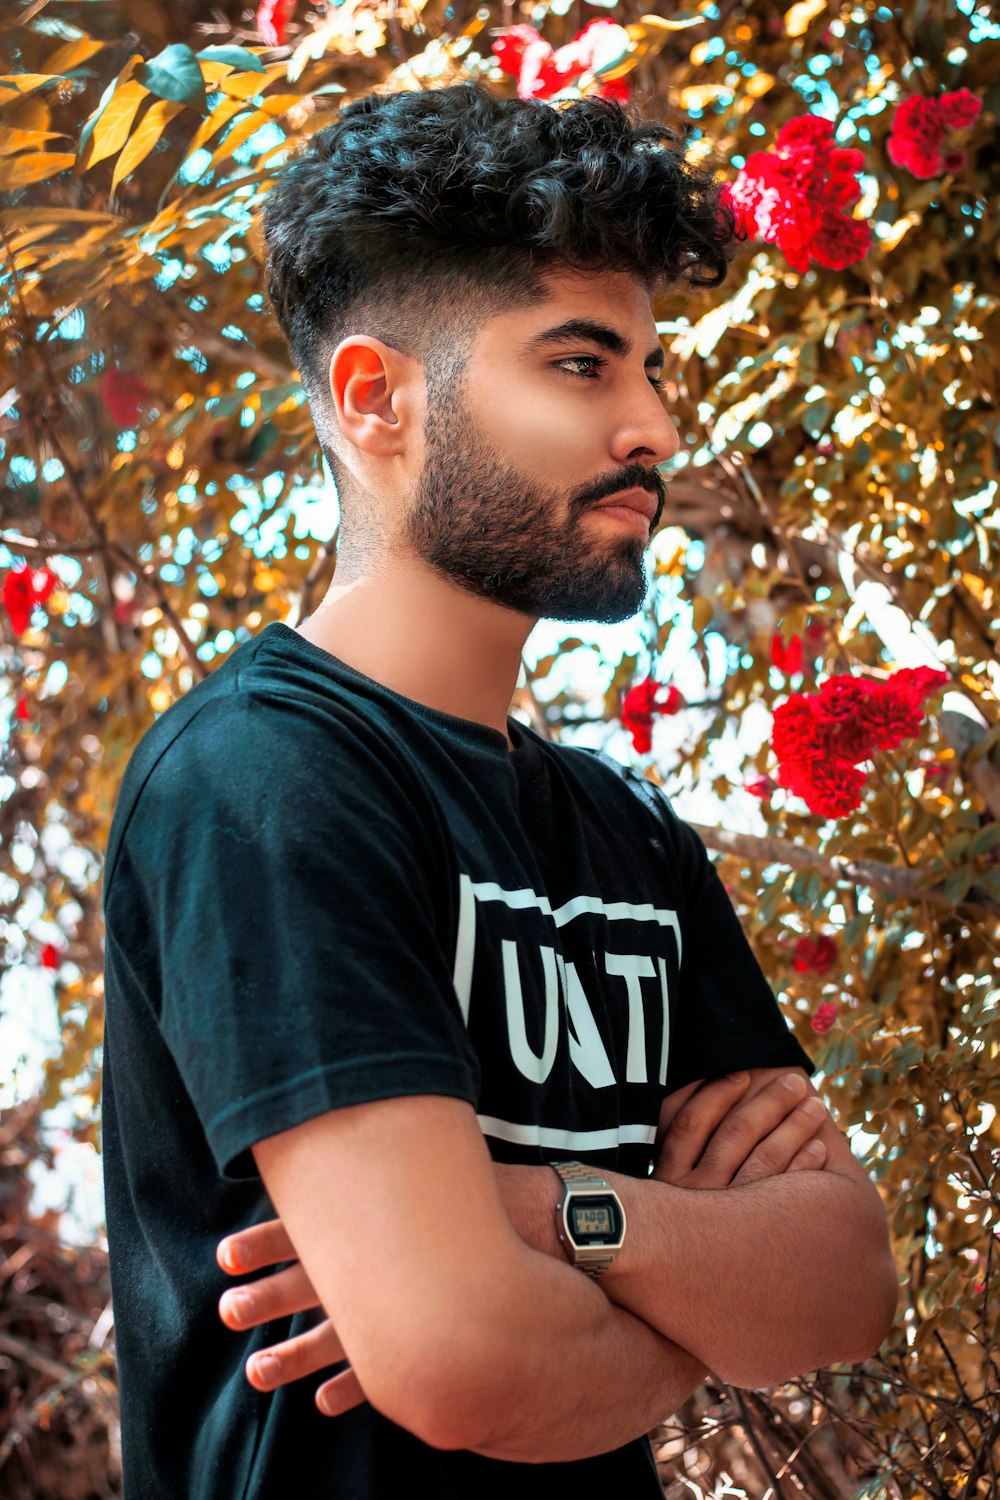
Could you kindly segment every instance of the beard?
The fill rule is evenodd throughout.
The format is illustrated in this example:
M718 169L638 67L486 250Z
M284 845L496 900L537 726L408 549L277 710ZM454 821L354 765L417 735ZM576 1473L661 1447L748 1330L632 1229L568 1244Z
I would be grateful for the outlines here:
M529 617L617 624L637 613L648 590L643 555L647 543L640 534L581 524L585 512L595 501L632 487L654 488L659 501L650 536L662 513L665 495L659 474L635 464L602 482L570 495L544 489L489 445L456 395L457 382L432 402L429 394L426 424L426 456L413 503L403 525L404 539L416 554L457 586Z

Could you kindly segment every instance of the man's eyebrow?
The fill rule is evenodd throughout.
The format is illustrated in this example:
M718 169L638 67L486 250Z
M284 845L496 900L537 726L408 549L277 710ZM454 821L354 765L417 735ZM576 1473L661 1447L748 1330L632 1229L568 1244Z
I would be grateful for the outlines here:
M536 334L525 345L530 351L577 339L587 340L621 357L629 356L633 347L630 339L611 326L588 319L575 318ZM646 355L645 365L663 366L666 358L660 343Z

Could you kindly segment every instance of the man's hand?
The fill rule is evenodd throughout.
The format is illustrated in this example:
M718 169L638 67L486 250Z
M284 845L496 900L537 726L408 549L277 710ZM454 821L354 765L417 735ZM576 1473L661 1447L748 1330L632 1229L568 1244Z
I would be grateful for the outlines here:
M238 1332L320 1306L319 1299L279 1218L251 1227L221 1241L217 1248L217 1263L229 1274L241 1275L291 1260L294 1265L224 1293L219 1302L219 1315L227 1327ZM329 1318L325 1318L309 1331L253 1355L246 1365L247 1379L255 1388L264 1392L345 1361L345 1353ZM324 1415L335 1416L361 1404L367 1397L350 1367L322 1384L315 1393L316 1408Z
M745 1185L788 1172L822 1169L826 1159L826 1145L814 1138L829 1114L816 1096L806 1097L808 1085L802 1072L790 1072L748 1093L749 1073L734 1074L707 1082L699 1081L669 1095L661 1107L657 1140L657 1159L652 1178L684 1188L721 1189Z
M802 1103L807 1087L803 1074L789 1074L797 1087L786 1088L782 1077L748 1094L749 1073L690 1084L665 1098L660 1112L654 1180L694 1189L737 1187L787 1172L822 1168L827 1154L823 1143L811 1140L828 1116L825 1107L815 1097ZM320 1306L319 1299L279 1218L250 1227L222 1240L216 1249L219 1266L228 1273L242 1276L288 1260L294 1265L224 1293L219 1302L220 1319L236 1332ZM345 1354L329 1318L305 1333L253 1355L246 1367L248 1381L258 1390L268 1391L344 1361ZM367 1399L353 1371L348 1368L319 1386L315 1404L324 1415L339 1415Z

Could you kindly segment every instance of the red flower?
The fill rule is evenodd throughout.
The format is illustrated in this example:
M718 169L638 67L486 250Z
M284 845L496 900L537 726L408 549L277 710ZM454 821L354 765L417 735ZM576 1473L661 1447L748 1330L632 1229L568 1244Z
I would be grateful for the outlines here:
M847 675L833 675L824 682L815 698L818 731L823 747L833 755L853 764L869 758L874 746L871 730L864 716L871 697L871 685L862 679Z
M964 152L943 150L943 142L949 131L971 125L981 111L981 101L966 88L933 98L915 95L902 101L896 108L887 145L887 151L891 161L921 179L931 178L945 171L957 171L964 162Z
M53 944L49 943L44 946L41 951L40 960L43 967L50 969L57 969L59 962L59 951Z
M794 693L774 711L772 731L772 746L779 761L796 761L809 759L823 751L818 741L816 717L812 705L813 695Z
M723 197L734 208L741 233L775 243L795 270L805 273L812 261L830 269L841 269L864 256L871 243L871 227L844 212L862 196L857 176L865 161L862 152L833 145L834 124L818 115L808 114L790 119L777 133L773 150L752 153Z
M792 636L787 646L784 645L780 634L775 631L771 641L771 664L776 669L791 675L802 672L803 644L801 636L797 634Z
M651 749L651 733L652 717L654 713L671 715L684 705L684 698L674 685L667 685L664 698L657 702L657 695L664 686L652 678L647 678L624 694L621 713L621 723L632 735L634 747L639 754L647 754Z
M587 92L597 96L618 101L624 104L629 102L632 96L632 86L626 76L617 79L602 81Z
M946 125L951 129L965 128L976 120L982 108L982 101L968 89L963 88L959 90L941 95L937 102L940 114Z
M58 575L47 567L34 571L23 565L10 570L5 576L2 589L3 602L15 634L19 636L29 628L34 605L46 601L60 581Z
M28 705L26 697L22 695L17 701L15 713L17 720L22 721L26 721L31 719L31 711Z
M814 1031L820 1034L825 1034L832 1028L837 1019L839 1008L835 1002L827 1001L821 1003L817 1008L811 1019L811 1026Z
M130 375L110 365L103 371L100 382L100 394L104 405L112 419L119 428L131 428L137 425L142 409L152 398L152 391L142 375Z
M592 73L602 60L601 53L605 47L618 41L623 51L628 50L629 35L617 22L601 17L592 20L577 33L570 42L556 50L530 25L522 23L503 29L494 41L491 50L498 59L502 71L518 79L518 97L523 98L547 98L561 91L585 73ZM604 97L626 101L630 96L630 87L624 79L602 82L592 91ZM621 33L616 39L611 33Z
M769 776L764 773L747 779L743 783L743 789L752 795L764 800L769 799L777 787L777 783Z
M793 694L775 710L772 729L772 746L779 762L778 783L804 798L813 813L836 818L859 808L866 776L855 768L857 763L870 758L877 749L897 749L903 739L918 733L922 720L922 700L948 683L948 673L924 667L900 670L883 683L857 678L847 674L830 676L816 694Z
M294 12L296 0L262 0L256 13L256 24L258 32L265 44L271 47L283 46L286 25Z
M807 762L790 762L779 766L779 783L803 798L812 813L828 818L838 818L856 810L861 804L861 795L866 779L864 774L846 761L818 758Z
M837 956L837 945L829 936L822 934L815 939L805 936L799 938L793 951L793 966L799 973L812 972L823 975L832 968Z

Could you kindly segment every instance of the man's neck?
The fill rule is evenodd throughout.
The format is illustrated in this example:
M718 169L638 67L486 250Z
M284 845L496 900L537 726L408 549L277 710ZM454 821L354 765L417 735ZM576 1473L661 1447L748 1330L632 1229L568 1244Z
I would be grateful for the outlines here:
M302 636L357 670L406 697L437 710L480 723L504 734L511 749L506 719L516 685L524 642L536 621L465 591L419 564L404 560L376 574L361 574L348 583L334 581L318 608L295 628Z

